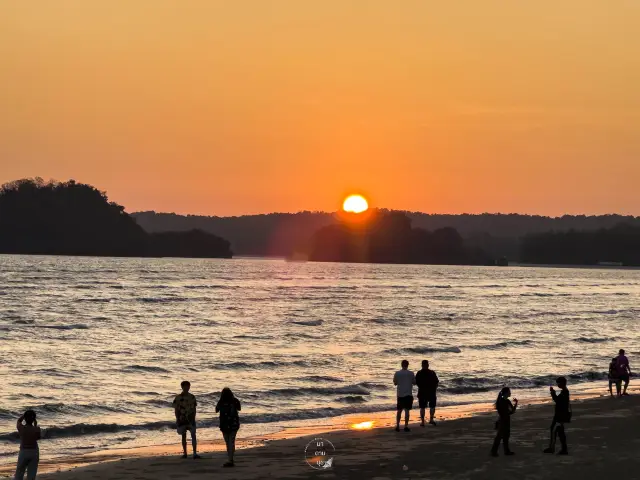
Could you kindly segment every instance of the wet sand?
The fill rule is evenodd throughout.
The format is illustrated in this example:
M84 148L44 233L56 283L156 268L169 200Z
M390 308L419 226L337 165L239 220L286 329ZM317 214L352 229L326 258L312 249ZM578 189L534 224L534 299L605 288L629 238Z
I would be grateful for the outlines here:
M599 479L622 473L627 478L640 478L629 473L640 472L640 394L620 399L602 398L573 401L574 420L567 429L570 453L567 457L543 454L542 450L547 446L553 407L549 403L523 406L513 418L511 447L517 454L512 457L491 458L489 452L493 437L494 413L477 414L487 404L447 410L443 408L444 418L465 417L442 421L435 427L420 428L416 422L417 410L413 410L412 431L396 433L391 427L390 413L359 418L351 417L352 421L373 419L378 428L359 430L351 428L345 431L338 421L334 429L323 433L310 430L284 432L276 436L252 439L237 453L235 469L222 468L225 457L220 444L203 445L203 460L179 459L180 445L155 447L136 451L97 453L84 456L100 463L39 476L51 480L109 479L114 480L143 480L233 478L243 479L274 478L355 478L520 479L564 478L569 479ZM327 471L317 471L306 465L304 452L306 444L319 435L335 445L334 467ZM74 460L55 466L61 469L69 468Z

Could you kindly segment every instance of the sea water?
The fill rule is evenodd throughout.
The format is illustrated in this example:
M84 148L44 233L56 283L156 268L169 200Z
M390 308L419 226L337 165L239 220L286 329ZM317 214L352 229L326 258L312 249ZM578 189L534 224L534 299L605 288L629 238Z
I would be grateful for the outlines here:
M320 423L340 414L391 410L395 408L394 372L405 357L415 371L426 358L440 378L439 403L445 405L492 401L501 387L507 384L521 400L544 393L557 375L567 375L574 390L600 381L604 393L608 363L621 347L626 349L632 364L640 353L637 322L640 311L640 271L617 269L517 268L317 263L289 263L282 260L250 259L218 260L89 258L26 256L0 256L0 370L3 379L0 400L0 463L15 462L16 447L15 420L27 408L34 408L46 433L46 454L50 458L95 450L177 442L171 402L182 380L189 380L197 400L200 438L218 438L215 405L222 387L230 386L242 402L243 435L271 432L298 420Z

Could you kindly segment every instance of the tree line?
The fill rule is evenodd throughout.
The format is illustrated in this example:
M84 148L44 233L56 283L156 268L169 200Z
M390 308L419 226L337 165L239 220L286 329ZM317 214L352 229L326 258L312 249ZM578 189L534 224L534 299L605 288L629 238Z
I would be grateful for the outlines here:
M0 189L0 253L105 256L174 256L197 257L232 257L230 243L226 240L201 230L193 230L181 233L147 233L119 204L109 201L106 194L92 186L71 180L66 182L45 181L40 178L19 180L5 184Z

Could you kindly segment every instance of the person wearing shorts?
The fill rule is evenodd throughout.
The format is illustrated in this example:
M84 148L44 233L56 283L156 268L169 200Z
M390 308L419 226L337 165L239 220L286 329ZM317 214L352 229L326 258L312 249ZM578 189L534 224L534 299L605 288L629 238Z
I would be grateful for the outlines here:
M190 388L190 382L184 380L181 384L182 392L176 396L173 402L176 420L176 426L178 434L182 435L183 458L187 458L187 447L186 434L188 430L191 435L193 454L193 459L199 459L200 457L197 453L196 424L196 412L197 402L195 396L189 392Z
M429 369L429 362L426 360L422 360L422 370L418 371L415 377L416 384L418 387L418 396L421 419L421 427L425 427L425 411L428 406L430 412L430 419L429 424L436 426L434 418L437 400L436 392L439 382L436 372Z
M403 410L405 414L405 424L404 431L409 432L410 430L408 426L409 422L410 411L413 405L413 386L417 383L413 372L408 370L409 363L406 359L401 362L401 370L397 371L394 376L393 381L397 388L397 403L396 430L398 433L400 430L400 422Z

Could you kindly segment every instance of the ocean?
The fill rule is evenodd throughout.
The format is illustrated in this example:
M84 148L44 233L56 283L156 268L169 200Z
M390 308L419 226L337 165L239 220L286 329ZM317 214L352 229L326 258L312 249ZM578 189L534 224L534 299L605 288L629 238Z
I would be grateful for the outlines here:
M14 462L17 448L14 421L27 408L34 408L46 433L46 457L51 458L98 450L180 442L173 428L172 400L182 380L189 380L198 399L200 438L219 438L214 408L221 388L231 387L243 404L241 435L275 432L298 420L319 424L336 415L395 409L395 391L391 380L402 359L408 359L415 371L426 358L441 378L439 401L442 406L492 401L501 387L508 384L521 401L544 394L557 375L567 375L573 391L600 384L605 392L608 361L625 347L633 367L640 350L637 320L640 313L640 270L595 269L299 263L264 259L215 260L88 258L32 256L0 256L0 370L3 384L0 399L0 463Z

